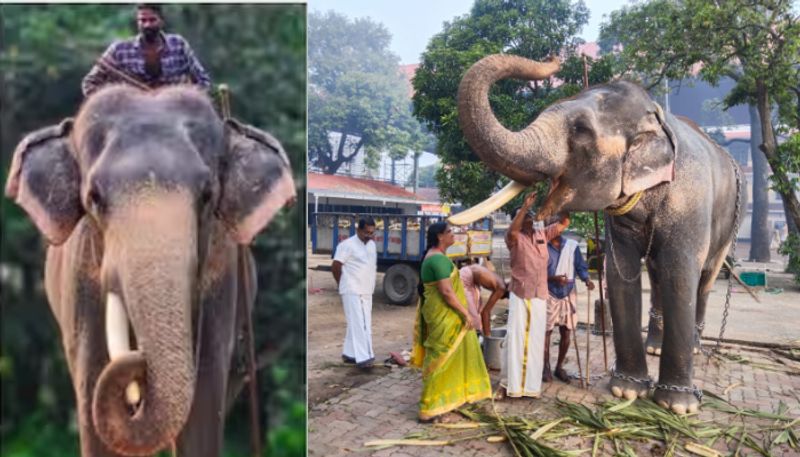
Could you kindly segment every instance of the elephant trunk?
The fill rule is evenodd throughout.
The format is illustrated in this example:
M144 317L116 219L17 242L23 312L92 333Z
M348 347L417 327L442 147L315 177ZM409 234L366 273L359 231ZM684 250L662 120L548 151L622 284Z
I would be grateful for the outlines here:
M107 328L110 362L100 375L94 392L93 413L95 428L102 441L115 452L126 455L150 455L170 445L184 425L191 409L196 378L192 333L192 305L197 273L197 235L196 216L189 197L179 192L163 192L159 195L138 195L115 211L106 231L106 253L103 267L104 275L115 278L107 283ZM127 331L127 317L132 327L137 349L131 351Z
M500 79L515 78L530 80L539 80L547 78L559 69L558 59L542 62L537 62L516 56L506 55L491 55L475 63L465 74L459 86L458 95L459 122L468 143L479 157L491 168L521 183L528 185L560 174L566 160L566 140L559 132L557 115L545 113L522 131L512 132L501 125L492 112L488 97L491 86Z

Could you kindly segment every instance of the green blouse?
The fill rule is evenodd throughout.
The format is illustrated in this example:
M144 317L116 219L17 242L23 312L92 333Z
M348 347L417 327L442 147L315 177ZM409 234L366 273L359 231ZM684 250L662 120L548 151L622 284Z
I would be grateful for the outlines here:
M423 283L435 282L444 279L449 278L454 266L451 260L445 254L434 254L424 260L421 266L421 275Z

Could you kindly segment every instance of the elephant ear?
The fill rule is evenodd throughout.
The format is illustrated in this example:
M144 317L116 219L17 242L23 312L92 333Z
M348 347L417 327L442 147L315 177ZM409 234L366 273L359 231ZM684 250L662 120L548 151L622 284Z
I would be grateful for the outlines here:
M648 113L655 116L666 137L658 135L651 137L634 150L630 150L626 156L623 166L622 185L622 196L630 196L637 192L651 188L661 183L674 181L675 161L678 151L678 144L675 134L667 123L663 112L660 106L654 102L654 110Z
M222 193L218 209L218 215L230 229L236 241L241 244L249 244L259 231L263 229L283 206L294 202L296 193L288 157L277 140L270 134L229 118L226 122L227 150L222 173Z
M73 119L67 118L58 125L45 128L29 134L19 143L14 153L5 190L6 196L12 199L23 208L40 231L52 245L60 245L68 238L73 229L84 213L80 198L80 169L70 149L69 136L73 126Z

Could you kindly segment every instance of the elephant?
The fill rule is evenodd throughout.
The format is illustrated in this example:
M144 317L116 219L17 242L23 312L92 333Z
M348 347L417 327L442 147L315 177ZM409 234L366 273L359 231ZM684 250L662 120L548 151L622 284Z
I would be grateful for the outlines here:
M693 385L693 351L703 326L707 297L741 220L745 193L741 169L731 156L688 120L664 112L639 85L621 80L585 89L573 97L555 102L526 127L516 133L499 124L489 105L488 92L492 84L504 78L537 80L547 78L560 68L557 58L537 62L511 55L491 55L477 62L464 75L458 88L458 115L465 140L488 167L514 180L505 190L509 195L491 197L492 207L473 210L479 215L493 210L524 188L538 181L549 180L551 188L535 218L543 221L562 211L604 211L608 243L607 278L617 362L608 386L615 396L629 399L646 396L654 386L653 401L679 414L697 411L703 394ZM663 311L663 339L658 378L656 386L649 378L641 332L642 295L641 276L643 257L651 283L654 308ZM660 343L661 335L654 335L652 344Z
M284 205L293 203L296 193L289 160L280 143L267 133L232 119L220 119L206 93L189 86L171 86L147 93L129 86L111 85L86 98L75 117L26 135L14 151L5 194L19 203L48 242L45 269L45 290L53 315L57 321L76 398L82 456L152 455L165 448L184 456L220 456L222 451L226 388L242 315L252 309L255 265L248 245Z

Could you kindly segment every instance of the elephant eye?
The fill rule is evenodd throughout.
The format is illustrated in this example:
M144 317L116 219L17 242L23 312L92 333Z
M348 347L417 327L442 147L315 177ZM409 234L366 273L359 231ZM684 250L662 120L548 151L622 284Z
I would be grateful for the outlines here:
M97 214L101 214L105 212L106 208L106 203L104 198L101 192L97 186L93 186L88 195L88 202L91 210Z
M637 134L637 135L632 142L629 147L630 150L636 149L640 147L648 141L655 134L652 132L645 132Z

